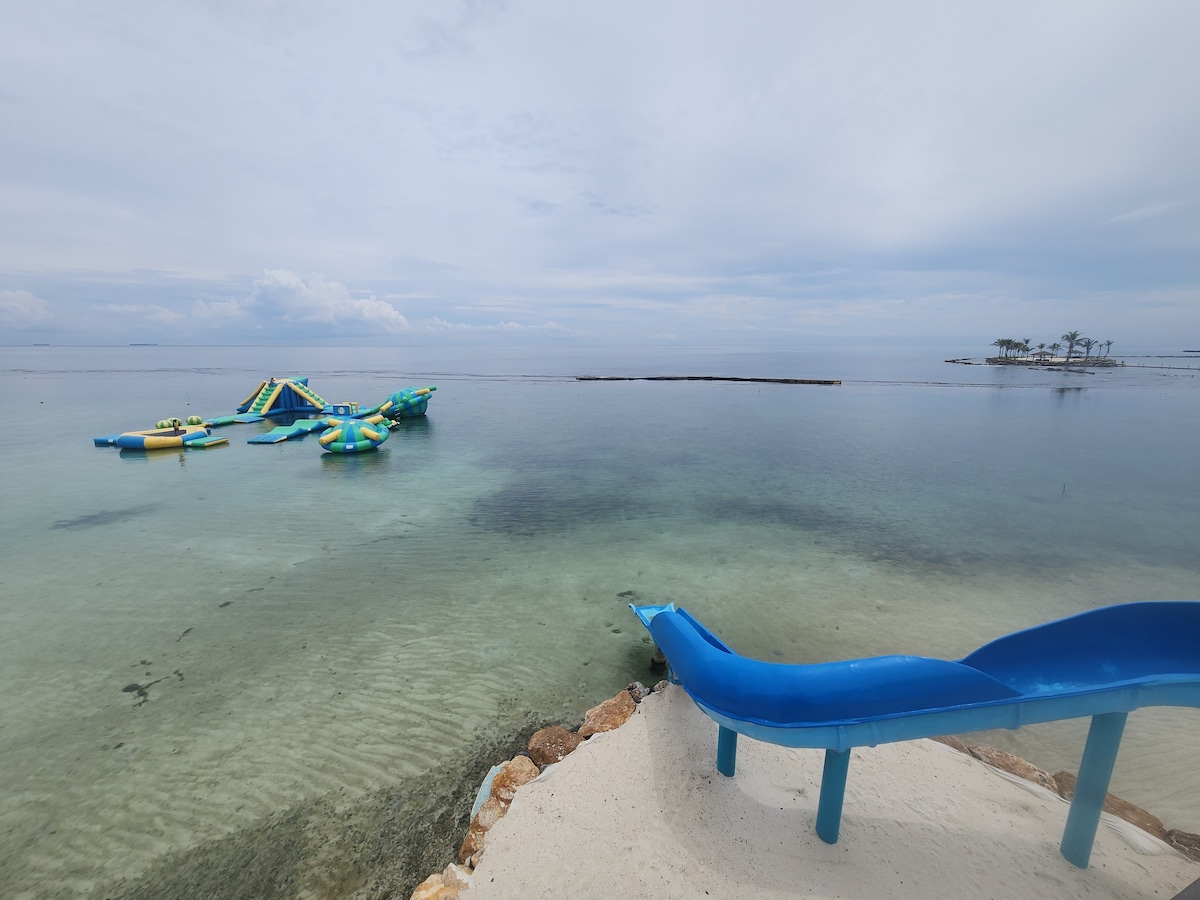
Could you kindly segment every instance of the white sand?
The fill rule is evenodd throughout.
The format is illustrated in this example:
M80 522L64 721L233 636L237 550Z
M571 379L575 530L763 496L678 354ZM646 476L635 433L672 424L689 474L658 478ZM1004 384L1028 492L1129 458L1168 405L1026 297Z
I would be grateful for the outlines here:
M1200 876L1200 865L1134 827L1105 815L1086 871L1070 865L1057 851L1069 805L1055 795L1002 773L934 741L918 741L853 751L839 843L828 846L815 835L814 823L824 751L788 749L740 738L737 776L728 779L715 771L716 725L699 711L681 689L673 686L644 700L631 719L618 730L594 737L536 781L520 788L507 815L492 827L468 900L504 898L858 898L1170 898Z

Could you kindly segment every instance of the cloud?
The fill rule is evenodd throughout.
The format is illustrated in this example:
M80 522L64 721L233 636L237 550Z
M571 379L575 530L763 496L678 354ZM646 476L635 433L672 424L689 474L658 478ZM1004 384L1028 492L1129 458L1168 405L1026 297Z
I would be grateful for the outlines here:
M216 300L208 300L200 299L195 302L192 308L194 317L198 320L225 321L238 321L248 319L249 312L247 300L233 297Z
M490 18L503 9L503 5L490 3L479 0L462 0L456 4L436 4L429 7L428 13L417 18L410 39L411 46L404 49L405 54L413 58L430 58L442 55L463 56L469 53L471 32L477 24Z
M558 335L563 336L580 333L557 323L548 321L541 324L531 325L508 321L481 324L457 322L451 322L438 317L431 317L420 321L421 328L432 332L495 333L542 335Z
M105 316L116 316L136 320L139 324L146 323L162 325L171 325L186 322L188 318L185 314L179 312L157 304L103 304L96 309Z
M946 326L923 298L956 294L964 325L992 314L987 297L1011 297L1018 308L1106 305L1118 287L1125 299L1200 290L1194 262L1200 250L1200 108L1192 98L1200 67L1191 39L1200 27L1200 5L1174 0L1147 5L1065 0L1040 11L1036 30L1017 5L866 1L853 7L754 0L745 8L711 0L613 1L598 12L581 6L473 0L397 4L371 0L343 7L298 0L282 18L266 5L213 0L197 4L138 3L63 16L61 3L13 4L0 31L0 174L0 287L49 298L51 321L86 338L144 340L151 315L161 341L323 340L472 335L500 341L562 329L564 339L643 339L654 334L719 344L733 327L821 328L849 339L878 323L916 335ZM1198 305L1180 305L1175 330L1195 331ZM107 320L87 318L109 303Z
M16 290L6 289L0 291L0 325L21 330L45 326L52 323L52 316L49 304L44 300L25 290Z
M345 285L324 279L321 275L312 275L306 280L294 272L283 270L268 270L254 282L252 293L247 303L249 309L263 319L265 325L284 323L291 325L313 324L327 327L334 332L380 331L395 334L409 331L411 327L407 319L389 303L371 296L364 298L354 297Z
M1181 201L1173 202L1159 202L1143 205L1131 211L1114 216L1104 221L1104 224L1110 224L1156 218L1188 205Z

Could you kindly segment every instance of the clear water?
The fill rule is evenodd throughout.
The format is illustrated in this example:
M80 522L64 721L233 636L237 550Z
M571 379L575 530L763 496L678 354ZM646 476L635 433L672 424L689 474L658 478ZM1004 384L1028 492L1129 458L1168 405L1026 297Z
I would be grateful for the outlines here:
M1198 475L1200 369L1130 367L1084 374L948 365L945 353L636 351L37 347L0 349L0 443L5 497L0 514L0 860L13 897L86 897L174 852L228 835L314 797L345 803L404 779L417 782L480 736L530 718L575 726L585 710L635 679L650 680L648 643L627 602L686 604L743 654L803 663L900 651L954 658L1005 632L1099 605L1141 599L1200 599ZM376 404L398 387L437 385L427 418L399 427L379 452L352 458L322 453L314 436L273 446L244 443L271 424L229 426L230 446L146 454L93 447L92 437L148 427L162 417L229 414L265 376L305 375L324 398ZM1111 789L1175 827L1200 832L1200 712L1152 709L1132 714ZM1066 722L976 737L1047 768L1076 770L1087 723ZM838 387L715 382L575 381L576 374L842 378ZM1154 365L1188 366L1189 359L1144 360Z

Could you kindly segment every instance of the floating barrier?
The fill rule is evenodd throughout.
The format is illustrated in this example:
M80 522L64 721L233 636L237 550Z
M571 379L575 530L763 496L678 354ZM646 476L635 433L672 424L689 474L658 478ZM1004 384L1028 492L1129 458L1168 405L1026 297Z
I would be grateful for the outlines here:
M819 379L760 377L711 376L680 375L674 376L590 376L576 376L576 381L696 381L782 384L797 385L816 385L835 386L843 384L840 379Z

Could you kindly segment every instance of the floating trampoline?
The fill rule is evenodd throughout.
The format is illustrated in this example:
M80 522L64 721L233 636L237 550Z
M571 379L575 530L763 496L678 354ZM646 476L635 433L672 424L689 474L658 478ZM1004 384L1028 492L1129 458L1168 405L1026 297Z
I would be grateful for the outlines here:
M889 656L805 665L775 663L741 657L681 607L631 605L671 667L671 675L718 726L717 768L723 775L734 775L738 734L784 746L827 750L815 830L828 844L837 842L851 748L937 736L1090 716L1092 721L1061 845L1062 856L1080 868L1086 868L1128 712L1146 706L1200 707L1200 602L1142 602L1105 607L1010 634L983 646L958 662L914 656Z
M321 447L330 452L345 454L363 452L375 449L388 439L389 433L388 427L384 421L374 422L358 419L340 419L321 435L318 440Z
M198 424L171 424L171 420L165 420L169 424L159 422L157 427L149 430L128 432L116 435L94 438L95 446L115 446L122 449L146 451L187 447L203 448L228 443L227 437L214 437L205 426Z

